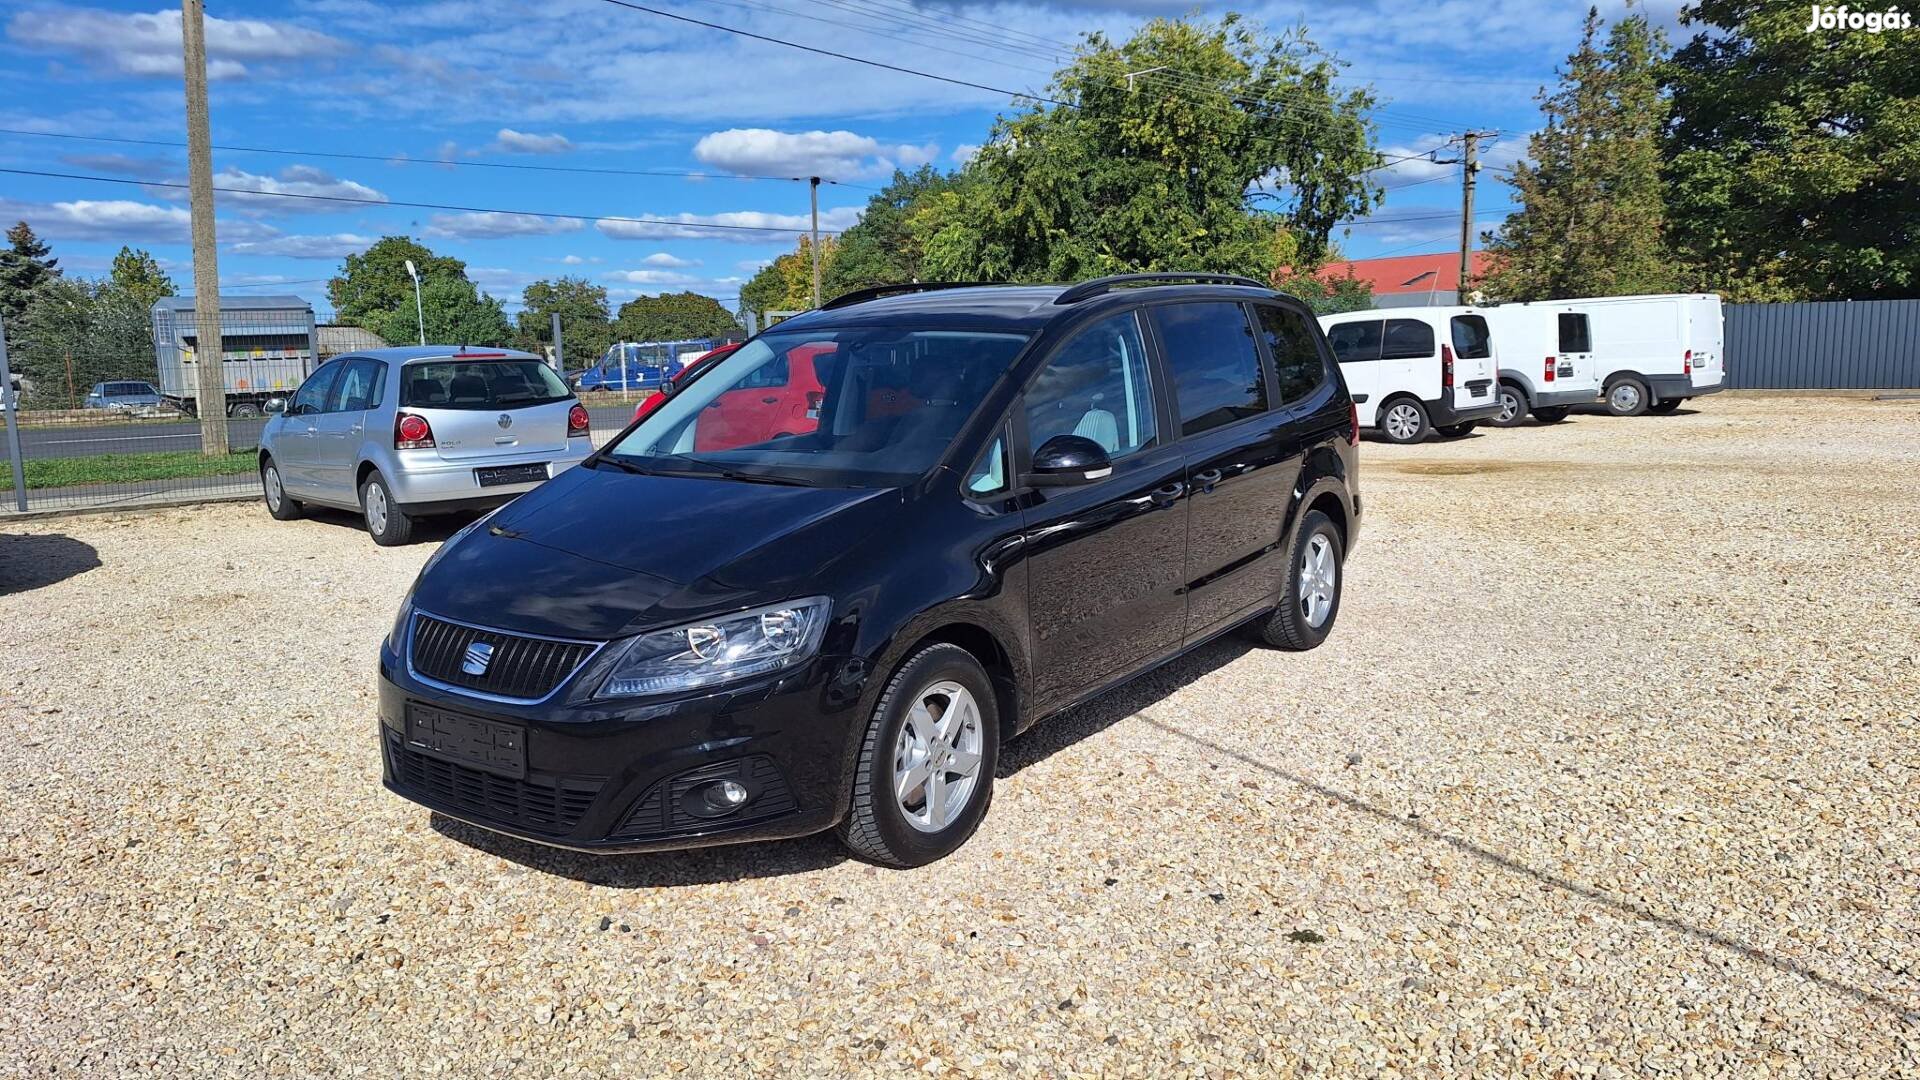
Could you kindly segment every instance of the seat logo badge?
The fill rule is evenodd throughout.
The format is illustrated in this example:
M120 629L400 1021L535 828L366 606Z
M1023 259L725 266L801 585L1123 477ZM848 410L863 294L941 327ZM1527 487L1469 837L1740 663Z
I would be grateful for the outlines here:
M510 428L513 422L511 415L506 413L501 413L496 422L500 428L504 430Z
M484 642L476 642L468 645L464 652L462 667L463 673L474 676L485 676L494 653L494 646Z

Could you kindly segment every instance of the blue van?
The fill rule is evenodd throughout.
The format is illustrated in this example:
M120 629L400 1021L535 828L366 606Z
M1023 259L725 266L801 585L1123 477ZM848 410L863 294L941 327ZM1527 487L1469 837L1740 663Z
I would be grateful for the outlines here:
M573 381L576 391L632 391L657 389L680 372L687 362L722 343L719 339L686 339L637 343L619 342L612 345L598 362L581 373Z

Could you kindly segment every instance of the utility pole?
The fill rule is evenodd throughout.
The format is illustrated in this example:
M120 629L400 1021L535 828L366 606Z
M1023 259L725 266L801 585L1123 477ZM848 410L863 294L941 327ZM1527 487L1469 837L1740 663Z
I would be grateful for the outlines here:
M1463 193L1459 272L1456 301L1463 304L1467 302L1471 278L1471 255L1473 243L1473 204L1477 174L1481 167L1477 156L1479 139L1495 133L1468 130L1463 136L1464 151L1461 161L1463 168Z
M229 452L225 391L224 357L215 228L215 211L207 97L204 25L204 0L182 0L184 72L188 140L190 207L196 316L196 411L200 420L202 454L224 458Z
M818 194L821 178L813 175L810 179L811 211L812 218L810 243L812 270L812 307L818 309L821 305L821 295L822 281L818 202Z
M564 378L565 368L565 356L560 313L555 311L550 313L551 323L551 333L554 351L553 366Z

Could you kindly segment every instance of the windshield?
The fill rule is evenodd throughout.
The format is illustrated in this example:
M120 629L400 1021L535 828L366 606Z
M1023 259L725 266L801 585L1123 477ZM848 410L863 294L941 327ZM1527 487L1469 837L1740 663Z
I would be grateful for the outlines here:
M563 382L542 362L531 358L475 361L434 361L410 363L405 367L400 405L421 408L456 409L493 409L533 406L565 400L572 396Z
M848 486L884 486L908 482L932 467L1029 339L1023 334L865 327L767 334L744 345L693 380L606 451L612 461L653 472L684 472Z

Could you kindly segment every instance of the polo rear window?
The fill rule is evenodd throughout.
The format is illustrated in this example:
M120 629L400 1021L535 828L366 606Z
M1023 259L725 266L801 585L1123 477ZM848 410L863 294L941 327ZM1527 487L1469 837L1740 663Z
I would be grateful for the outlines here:
M451 359L411 363L404 368L400 405L421 408L484 410L535 406L566 400L572 396L565 385L547 365L534 359L466 360Z

